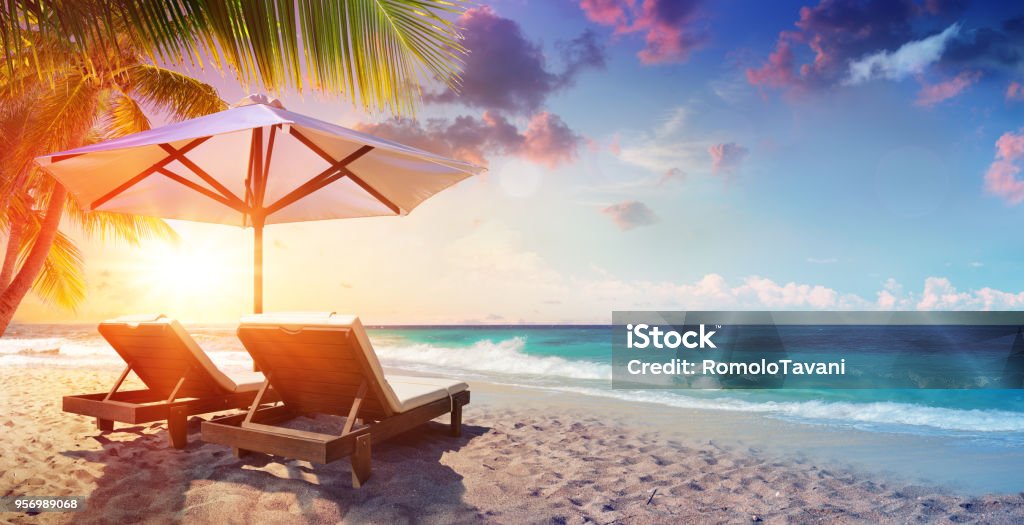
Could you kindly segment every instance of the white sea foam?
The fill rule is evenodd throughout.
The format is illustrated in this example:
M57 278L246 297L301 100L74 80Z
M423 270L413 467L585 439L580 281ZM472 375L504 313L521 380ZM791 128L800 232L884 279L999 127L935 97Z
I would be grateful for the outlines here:
M988 432L1024 432L1024 413L997 409L958 409L897 402L795 401L753 401L716 393L655 390L631 391L603 388L611 377L611 367L607 364L548 356L531 355L525 352L526 340L520 336L496 341L484 340L465 347L424 344L404 344L397 340L384 340L375 347L385 366L465 377L534 388L538 387L634 402L652 403L681 408L746 412L819 424L854 426L883 431L899 425L897 431ZM99 335L82 336L77 334L71 337L0 338L0 366L121 367L124 363ZM200 334L197 339L215 363L226 371L251 370L252 361L242 348L233 335Z
M0 339L0 355L5 354L20 354L39 353L59 349L61 345L67 343L66 339L55 337L50 337L46 338L6 338Z
M549 379L556 378L610 380L612 369L610 365L585 361L570 360L555 356L538 356L525 353L526 340L520 336L495 342L489 340L479 341L469 347L449 347L426 344L398 345L378 345L374 347L378 355L386 365L400 367L412 367L422 370L442 370L450 373L455 370L522 376L542 376Z
M682 408L756 413L828 424L836 424L854 426L890 427L894 425L931 428L945 431L968 432L1024 432L1024 413L993 409L959 409L894 402L830 402L813 400L803 401L750 401L725 397L696 397L680 391L642 391L604 390L592 388L559 387L554 390L619 399L625 401L651 403Z
M0 366L31 366L40 365L58 367L124 367L124 362L109 345L99 336L88 335L83 337L9 338L0 339ZM252 370L252 361L248 354L241 350L241 343L233 344L215 336L199 336L200 345L217 365L227 370Z

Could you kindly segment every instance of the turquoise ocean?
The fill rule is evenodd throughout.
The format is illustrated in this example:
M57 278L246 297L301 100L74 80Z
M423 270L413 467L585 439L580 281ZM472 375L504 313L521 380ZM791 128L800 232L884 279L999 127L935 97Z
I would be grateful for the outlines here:
M928 390L888 389L840 390L621 390L612 389L611 326L442 326L438 327L369 327L370 338L385 367L508 385L660 405L669 410L674 408L748 413L806 425L856 429L869 432L942 436L990 447L1019 447L1024 445L1024 390ZM14 325L0 341L0 367L34 366L120 368L124 364L91 325L68 324L52 325ZM228 370L248 370L252 363L236 338L233 326L188 326L189 331L217 364Z

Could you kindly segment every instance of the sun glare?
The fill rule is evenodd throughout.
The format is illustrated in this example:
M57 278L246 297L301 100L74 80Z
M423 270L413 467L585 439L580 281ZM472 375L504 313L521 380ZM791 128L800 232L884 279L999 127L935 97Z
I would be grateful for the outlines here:
M218 268L216 259L207 254L192 250L164 249L151 266L153 277L184 291L207 291L216 286L217 281L215 274L220 273Z
M216 302L225 296L227 289L233 285L231 266L234 257L214 245L207 243L197 244L191 243L178 245L157 245L148 250L136 270L137 278L140 285L152 295L160 296L164 301L180 304L186 303L195 305Z

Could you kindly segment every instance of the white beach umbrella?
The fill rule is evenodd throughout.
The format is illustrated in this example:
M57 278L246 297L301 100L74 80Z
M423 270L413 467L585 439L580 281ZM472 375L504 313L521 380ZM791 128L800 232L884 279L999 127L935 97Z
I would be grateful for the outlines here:
M60 182L86 210L102 210L163 218L237 225L254 228L254 311L262 312L262 231L265 224L407 214L430 196L482 170L477 166L437 155L285 110L278 101L254 94L226 111L67 151L37 157L37 163Z

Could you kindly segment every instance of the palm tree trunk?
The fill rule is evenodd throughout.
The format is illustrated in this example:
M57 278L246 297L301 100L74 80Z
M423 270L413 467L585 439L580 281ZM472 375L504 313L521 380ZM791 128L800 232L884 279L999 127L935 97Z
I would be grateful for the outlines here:
M10 284L0 295L0 336L5 333L18 307L38 276L49 253L50 248L57 234L64 208L66 196L66 190L61 184L55 184L47 210L32 248L19 271Z
M20 244L25 232L25 224L16 222L15 218L8 208L14 191L20 191L27 177L29 171L27 168L20 171L12 187L12 192L4 192L0 197L0 213L9 213L10 229L2 268L0 268L0 295L8 287L11 281L20 251Z
M14 222L14 218L12 218L2 267L0 267L0 294L8 287L11 282L18 257L21 240L25 232L25 225Z

